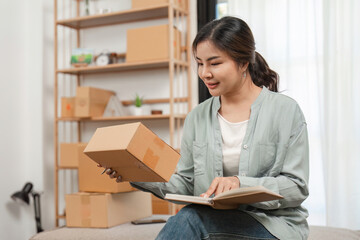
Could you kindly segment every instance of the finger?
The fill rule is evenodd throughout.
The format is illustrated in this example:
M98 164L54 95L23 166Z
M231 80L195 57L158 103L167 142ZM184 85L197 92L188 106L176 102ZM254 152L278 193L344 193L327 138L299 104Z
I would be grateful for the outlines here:
M238 177L234 176L233 179L234 180L233 183L233 188L239 188L240 186L240 182Z
M106 170L106 174L109 175L111 174L112 170L113 169L109 168Z
M219 178L215 178L212 182L210 186L206 192L205 191L204 197L208 197L212 195L215 191L217 188L219 182Z
M226 184L224 187L222 192L225 192L230 190L232 186L232 184Z
M101 164L97 164L97 167L102 167L102 165Z
M116 182L120 183L121 181L122 183L122 178L123 177L119 176L116 178Z
M224 183L223 182L219 182L219 184L218 184L215 192L215 196L216 196L224 191Z
M109 175L110 177L111 178L116 178L116 176L117 172L115 171L111 171L113 172Z

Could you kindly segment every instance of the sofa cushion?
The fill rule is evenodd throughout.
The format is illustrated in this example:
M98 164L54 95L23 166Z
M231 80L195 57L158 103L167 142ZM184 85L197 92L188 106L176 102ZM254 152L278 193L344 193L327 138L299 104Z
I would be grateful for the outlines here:
M310 226L310 234L308 240L356 240L360 240L360 231L351 230L349 229L339 228L320 226Z

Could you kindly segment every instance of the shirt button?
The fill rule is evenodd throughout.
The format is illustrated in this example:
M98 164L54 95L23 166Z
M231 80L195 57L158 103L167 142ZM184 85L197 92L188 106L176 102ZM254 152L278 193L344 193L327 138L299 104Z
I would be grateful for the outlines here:
M243 145L243 148L246 149L248 148L248 145L244 144L246 145Z
M246 173L241 173L241 176L245 177L246 175Z

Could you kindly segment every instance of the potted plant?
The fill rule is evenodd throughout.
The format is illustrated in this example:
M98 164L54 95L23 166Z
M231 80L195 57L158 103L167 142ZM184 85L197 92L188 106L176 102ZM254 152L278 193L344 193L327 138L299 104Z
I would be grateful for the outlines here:
M134 101L135 108L134 109L134 115L138 116L143 115L144 115L143 106L143 97L140 97L137 93Z

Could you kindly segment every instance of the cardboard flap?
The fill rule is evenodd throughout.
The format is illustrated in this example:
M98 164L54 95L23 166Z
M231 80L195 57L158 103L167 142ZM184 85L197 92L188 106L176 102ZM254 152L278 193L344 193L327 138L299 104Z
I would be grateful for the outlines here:
M123 150L127 148L130 142L140 123L134 123L132 124L121 125L99 128L97 129L88 144L84 151L84 153L88 155L88 153L93 152L100 151Z

